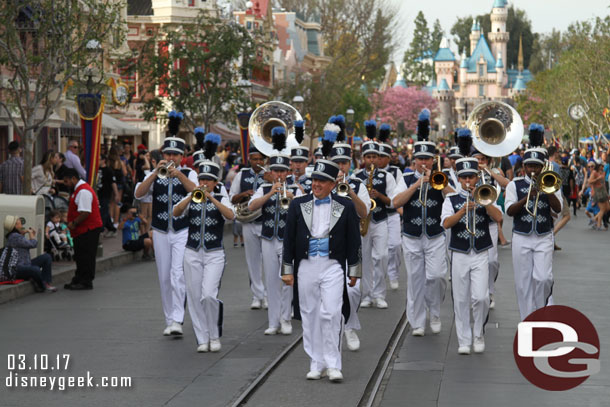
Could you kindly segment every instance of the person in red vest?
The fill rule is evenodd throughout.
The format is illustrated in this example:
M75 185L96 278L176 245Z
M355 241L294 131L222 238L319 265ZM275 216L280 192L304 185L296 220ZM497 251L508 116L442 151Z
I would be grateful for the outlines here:
M75 290L88 290L93 289L93 281L95 277L96 255L99 237L103 225L100 214L98 198L95 192L88 183L80 179L75 169L67 169L64 173L64 183L72 192L69 203L68 214L68 224L74 243L74 259L76 263L76 269L75 274L70 283L64 285L64 289Z

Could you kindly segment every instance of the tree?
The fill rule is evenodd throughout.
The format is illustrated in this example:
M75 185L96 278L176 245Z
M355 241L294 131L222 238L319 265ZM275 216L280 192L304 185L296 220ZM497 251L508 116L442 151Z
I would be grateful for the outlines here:
M48 0L26 1L11 0L2 2L0 9L0 66L7 77L0 102L0 110L6 113L23 142L24 158L24 194L31 193L31 172L33 164L33 146L41 131L46 125L51 115L62 101L64 88L68 82L77 78L79 71L88 66L103 73L102 62L96 54L87 49L87 44L94 40L103 45L112 39L120 44L123 24L120 19L121 3L113 0L66 0L62 1Z
M440 48L440 44L444 36L444 32L441 25L439 20L437 18L434 23L433 30L431 34L430 41L430 47L433 55L435 55Z
M179 30L174 26L165 26L152 38L148 41L138 55L137 68L143 80L146 92L149 96L143 103L143 117L147 120L153 120L164 112L172 109L182 111L185 115L184 122L191 130L201 125L208 130L215 121L233 122L238 108L250 102L244 88L239 86L241 78L248 78L252 70L261 66L263 44L259 33L255 32L251 35L244 26L234 23L228 23L203 10L192 23L182 25Z
M545 69L550 69L558 60L559 55L565 50L565 42L560 31L554 29L550 34L536 34L534 37L534 41L532 47L532 53L528 67L531 72L535 74Z
M381 121L389 124L396 130L400 122L403 122L406 130L412 132L416 131L418 115L424 107L434 111L437 105L437 101L426 92L413 87L406 88L400 87L393 87L382 93L376 93L371 96L370 101L373 108L373 117L379 117Z
M433 77L434 73L433 65L424 61L433 57L431 47L431 41L430 34L425 17L422 11L419 11L415 19L415 26L412 39L409 47L404 56L404 69L403 73L405 78L418 86L423 86Z
M472 16L468 16L466 17L458 17L457 20L452 27L450 32L454 37L454 42L457 44L460 55L464 52L468 55L470 54L470 41L469 36L471 31L473 20Z

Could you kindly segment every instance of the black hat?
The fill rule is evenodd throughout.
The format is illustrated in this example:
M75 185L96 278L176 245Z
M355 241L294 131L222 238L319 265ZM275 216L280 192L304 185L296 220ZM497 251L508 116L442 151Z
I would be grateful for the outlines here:
M454 146L450 148L448 156L451 159L456 159L463 158L463 155L461 154L458 146Z
M317 157L323 157L322 147L320 146L314 150L314 156Z
M413 156L416 158L433 158L435 154L436 145L432 142L426 141L419 141L414 144L414 149Z
M523 164L537 164L544 165L545 163L547 152L544 148L535 147L537 148L531 148L525 151L523 157Z
M294 126L295 134L295 138L298 144L301 144L304 138L304 121L302 120L297 120L293 122Z
M346 121L344 116L342 115L337 115L331 117L328 122L337 125L340 129L337 135L336 141L339 142L344 142L345 140L345 135Z
M339 172L339 168L337 164L329 160L319 159L315 164L314 169L312 173L311 178L315 179L335 181Z
M361 152L363 156L370 153L379 154L379 147L377 143L373 141L368 141L364 143L363 143L361 148Z
M349 144L335 143L333 146L331 154L331 160L335 162L338 161L350 161L352 154L351 146Z
M472 134L470 130L466 128L458 129L457 139L457 143L459 152L463 157L467 157L470 155L472 147Z
M205 179L217 181L219 177L220 170L220 166L216 163L211 161L203 161L199 167L198 179Z
M264 154L259 151L252 143L249 147L248 153L249 155L254 154L260 154L264 156Z
M184 154L185 146L185 142L182 138L176 137L166 137L163 144L162 151L164 153L173 153Z
M290 168L289 166L290 158L289 156L281 154L274 154L276 155L272 155L269 159L269 169L272 170L289 170Z
M469 174L478 174L478 159L470 157L464 157L466 158L461 158L456 161L456 172L458 177Z
M302 162L303 161L308 161L309 154L309 150L307 147L303 147L299 146L300 147L294 148L291 150L291 154L290 161Z

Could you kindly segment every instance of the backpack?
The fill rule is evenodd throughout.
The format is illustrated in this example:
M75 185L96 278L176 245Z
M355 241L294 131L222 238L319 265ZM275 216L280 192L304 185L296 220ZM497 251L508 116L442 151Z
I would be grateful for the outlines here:
M16 274L16 270L18 259L18 253L16 249L11 247L6 247L0 250L0 282L9 281L15 280Z

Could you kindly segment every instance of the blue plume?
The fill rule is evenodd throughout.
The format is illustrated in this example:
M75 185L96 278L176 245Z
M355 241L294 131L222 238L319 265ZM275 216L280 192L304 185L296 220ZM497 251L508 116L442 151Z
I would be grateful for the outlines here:
M286 132L285 128L281 126L277 126L272 129L272 137L274 136L285 135L286 133Z
M205 129L202 127L197 127L194 129L194 133L196 134L201 133L205 133Z
M322 152L324 157L329 157L331 153L333 144L336 140L339 133L341 129L338 125L331 123L327 123L325 126L323 131L324 135L322 141Z
M178 134L181 122L182 121L184 116L183 113L172 110L172 111L169 112L168 117L168 130L170 134L170 135L175 136Z
M299 127L303 128L304 126L304 120L298 120L294 121L294 127L298 128Z
M466 128L460 128L457 132L457 143L460 153L463 157L467 157L470 155L470 151L472 146L472 134L470 130Z
M337 124L335 123L336 117L337 116L332 115L334 116L332 116L328 119L328 123L330 123Z
M221 142L221 136L217 134L213 133L207 133L205 137L204 142L210 142L216 144L220 144Z
M380 126L379 130L378 141L381 143L386 143L390 136L391 128L392 127L388 124L385 123Z
M345 126L345 117L342 115L338 115L336 116L332 116L334 117L334 121L330 121L331 123L339 125L340 127Z
M375 120L368 120L364 122L366 134L367 136L370 140L374 140L376 137L377 128L376 127L377 124Z
M345 117L342 115L335 115L337 116L332 116L329 122L339 126L340 130L337 137L337 142L341 142L345 141L345 130L346 124Z
M418 119L419 121L428 120L430 119L430 110L426 108L424 108L419 114Z
M538 147L543 145L544 141L544 136L545 128L540 124L532 123L529 128L530 146L534 147Z

